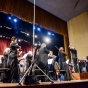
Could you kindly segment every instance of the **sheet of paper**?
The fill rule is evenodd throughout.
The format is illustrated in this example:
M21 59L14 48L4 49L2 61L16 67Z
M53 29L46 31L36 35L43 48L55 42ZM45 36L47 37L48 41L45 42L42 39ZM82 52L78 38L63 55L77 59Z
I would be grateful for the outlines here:
M48 59L48 64L52 64L53 60L54 59Z

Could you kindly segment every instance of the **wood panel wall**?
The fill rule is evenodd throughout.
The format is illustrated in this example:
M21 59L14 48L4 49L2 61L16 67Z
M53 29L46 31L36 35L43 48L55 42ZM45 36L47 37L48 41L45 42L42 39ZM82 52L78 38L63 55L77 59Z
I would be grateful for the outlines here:
M36 15L35 13L36 22L35 20L36 24L37 24L48 29L58 33L66 37L64 37L65 42L64 40L64 45L66 50L65 50L68 55L67 59L68 57L69 59L69 52L67 46L68 48L68 37L67 24L66 22L58 18L44 10L36 6ZM29 22L33 23L33 4L29 2L26 0L0 0L0 10L8 13L13 14L23 19L24 19Z
M88 11L86 12L85 12L81 14L76 17L75 17L69 21L68 22L68 27L69 41L73 44L71 45L75 46L78 52L78 57L79 59L83 59L84 57L88 56Z

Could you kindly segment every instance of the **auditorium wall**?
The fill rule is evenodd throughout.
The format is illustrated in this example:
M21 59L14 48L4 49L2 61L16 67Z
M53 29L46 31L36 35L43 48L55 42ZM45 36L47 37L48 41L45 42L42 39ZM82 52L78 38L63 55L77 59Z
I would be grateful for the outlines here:
M88 11L85 12L81 14L76 17L75 17L69 21L67 22L68 28L69 42L72 43L73 46L75 46L78 52L78 58L81 59L86 56L88 56Z

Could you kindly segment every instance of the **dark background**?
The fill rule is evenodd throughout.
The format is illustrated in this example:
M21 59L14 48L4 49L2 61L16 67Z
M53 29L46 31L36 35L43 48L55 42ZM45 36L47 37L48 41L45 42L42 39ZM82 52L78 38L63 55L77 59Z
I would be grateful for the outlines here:
M22 39L23 40L19 43L22 43L22 41L27 41L25 42L29 43L29 46L32 46L33 40L33 24L27 22L22 20L23 19L19 19L18 17L8 14L1 12L0 13L0 26L3 26L1 27L0 28L0 34L3 35L12 37L13 35L17 37L18 39ZM48 49L53 51L56 56L58 52L58 51L55 47L56 45L59 49L59 47L64 47L64 44L63 35L61 35L49 30L50 29L47 29L38 25L36 25L35 28L35 35L39 36L37 37L39 38L35 38L35 43L38 43L38 41L41 43L45 42L44 39L44 37L48 37L52 40L51 41L50 43L47 43L47 47ZM25 33L29 33L29 36L28 36L25 34L23 34ZM17 19L17 22L12 21L15 19ZM40 28L42 30L39 31L36 29ZM51 35L48 35L48 32L52 33L51 34ZM13 29L9 29L5 27L9 27ZM11 19L8 19L8 17L11 17ZM55 35L52 35L53 33ZM25 32L23 33L22 32L23 32Z

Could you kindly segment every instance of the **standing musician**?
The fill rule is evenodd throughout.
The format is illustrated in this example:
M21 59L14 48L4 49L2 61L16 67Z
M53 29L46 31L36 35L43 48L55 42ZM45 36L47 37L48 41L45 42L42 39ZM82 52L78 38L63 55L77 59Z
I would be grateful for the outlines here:
M73 59L74 68L75 72L78 72L77 59L78 61L77 54L77 49L76 51L75 47L73 47L70 43L69 48L70 52L71 50L72 61Z
M10 51L9 56L8 65L10 68L11 72L10 73L10 77L9 82L19 82L19 78L18 69L18 62L17 57L18 59L18 55L17 51L20 47L17 42L17 39L14 35L11 39L10 47Z
M48 64L47 60L48 62L48 58L49 50L46 48L46 44L44 43L42 43L40 48L39 51L39 62L38 66L48 75L48 71L49 73L48 68ZM41 77L41 81L42 81L45 82L43 81L48 81L46 77Z
M49 71L50 74L49 75L51 79L54 79L54 64L56 57L57 56L53 55L53 51L50 51L48 55L48 65L49 69L50 73Z
M64 63L66 62L66 55L68 55L64 52L64 48L62 47L60 47L59 50L58 54L59 56L60 65L60 69L63 70L64 69L63 64Z
M61 76L62 77L61 80L65 81L64 80L71 80L72 79L70 74L70 71L69 71L68 65L66 64L66 56L67 54L64 52L64 48L62 47L59 48L60 70L65 70L65 74L64 75L63 74ZM63 76L64 76L64 77ZM62 78L63 78L63 79Z

